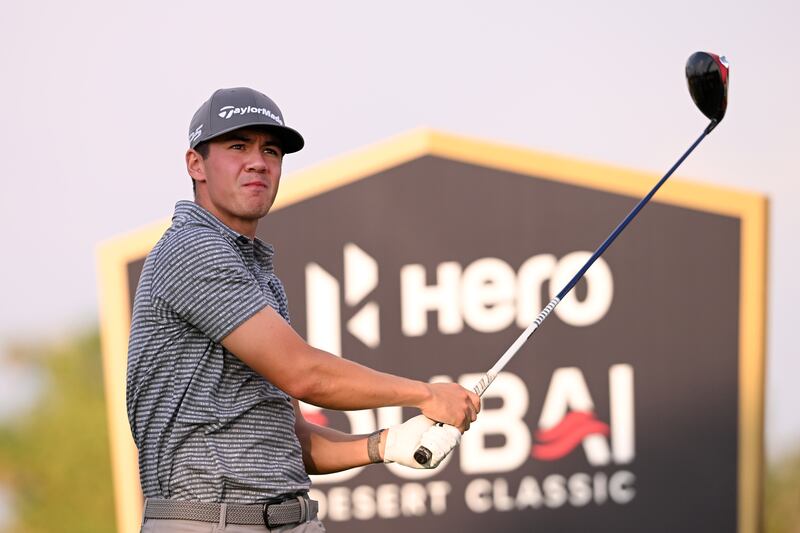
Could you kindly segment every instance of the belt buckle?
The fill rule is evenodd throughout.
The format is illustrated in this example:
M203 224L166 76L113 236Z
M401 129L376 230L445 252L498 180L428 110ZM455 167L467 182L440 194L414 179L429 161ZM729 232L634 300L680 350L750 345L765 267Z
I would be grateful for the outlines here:
M278 506L286 503L292 500L297 500L300 505L300 519L296 522L290 522L293 523L302 523L306 520L309 513L308 504L301 493L282 499L275 499L268 501L263 505L262 512L264 523L268 528L285 525L289 525L286 523L270 523L271 516L270 509L271 506Z
M274 499L266 502L263 507L262 512L264 523L268 528L276 527L278 526L285 525L287 524L270 523L271 515L270 511L270 507L274 506L278 506L284 503L287 500L278 499Z
M268 502L264 504L262 511L263 518L265 526L269 528L274 527L274 524L270 524L270 507L276 503L273 500L272 502Z

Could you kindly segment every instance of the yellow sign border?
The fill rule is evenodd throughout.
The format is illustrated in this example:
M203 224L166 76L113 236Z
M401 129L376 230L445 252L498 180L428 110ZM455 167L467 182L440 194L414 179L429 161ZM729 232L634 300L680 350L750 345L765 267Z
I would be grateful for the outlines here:
M761 530L762 516L765 340L768 200L762 195L715 186L698 184L672 178L652 201L738 218L741 222L740 262L739 371L739 424L738 533L756 533ZM429 155L641 199L661 176L611 166L585 162L535 151L420 128L284 178L273 211L370 176L423 156ZM142 497L139 484L137 454L128 425L125 401L126 364L130 305L127 278L127 263L145 256L168 226L167 219L99 245L97 249L100 320L105 383L118 533L136 533L141 520Z

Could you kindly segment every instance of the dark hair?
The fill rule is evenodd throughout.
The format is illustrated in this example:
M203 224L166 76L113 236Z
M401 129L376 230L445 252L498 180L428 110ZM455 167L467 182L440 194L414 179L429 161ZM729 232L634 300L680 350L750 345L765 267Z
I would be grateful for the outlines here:
M210 151L210 146L208 141L204 141L195 146L194 150L201 156L204 160L208 158ZM196 181L191 177L193 193L196 194Z
M207 159L210 151L210 146L209 141L204 141L195 146L194 150L200 154L203 159Z

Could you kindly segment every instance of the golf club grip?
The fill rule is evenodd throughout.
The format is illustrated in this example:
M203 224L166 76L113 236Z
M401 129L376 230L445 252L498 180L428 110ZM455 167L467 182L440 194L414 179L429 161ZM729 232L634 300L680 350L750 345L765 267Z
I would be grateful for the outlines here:
M494 380L497 375L490 372L488 372L481 377L481 378L473 387L473 392L480 397Z
M496 375L489 371L481 377L481 379L474 385L473 392L481 397L483 393L495 379ZM432 457L432 452L424 446L419 446L413 455L418 464L423 465L430 461ZM443 426L443 423L437 423L438 426Z

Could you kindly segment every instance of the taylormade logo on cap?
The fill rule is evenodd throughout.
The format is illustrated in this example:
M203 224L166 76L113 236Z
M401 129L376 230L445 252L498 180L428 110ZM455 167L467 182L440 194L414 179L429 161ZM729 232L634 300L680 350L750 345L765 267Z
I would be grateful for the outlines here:
M282 126L283 124L281 117L262 107L261 108L252 106L243 107L225 106L219 109L218 116L225 119L229 119L231 116L236 115L252 114L252 113L265 115L273 120Z

